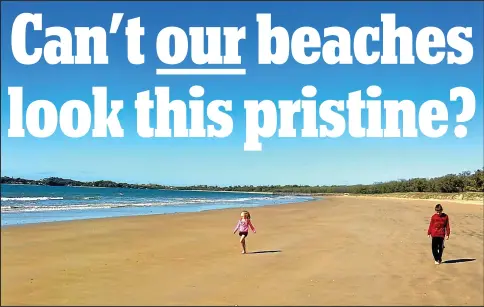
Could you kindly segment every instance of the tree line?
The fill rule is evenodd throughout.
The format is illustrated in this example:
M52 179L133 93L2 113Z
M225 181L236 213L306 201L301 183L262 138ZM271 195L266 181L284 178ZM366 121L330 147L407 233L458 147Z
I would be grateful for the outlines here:
M378 182L370 184L320 186L298 185L268 185L264 186L242 185L223 187L217 186L199 185L178 187L155 184L138 184L120 183L104 180L85 182L69 179L55 177L51 177L39 180L32 180L20 178L1 177L1 184L20 184L54 186L106 187L113 188L148 189L181 190L227 191L242 192L255 192L293 194L314 194L337 193L364 194L374 194L416 192L450 193L469 192L484 192L484 172L481 168L473 172L467 171L456 174L448 174L444 176L432 178L417 178L397 180L385 182Z

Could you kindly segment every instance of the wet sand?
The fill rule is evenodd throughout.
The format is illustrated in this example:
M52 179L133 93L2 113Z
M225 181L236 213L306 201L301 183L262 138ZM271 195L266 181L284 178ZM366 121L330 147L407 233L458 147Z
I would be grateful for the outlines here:
M441 202L450 218L452 232L444 253L444 263L439 266L434 264L426 232L435 202L398 199L334 197L312 202L250 209L257 234L250 233L247 241L249 254L241 255L238 236L231 233L241 210L235 209L183 214L116 218L53 223L1 228L1 305L274 305L483 305L484 271L483 207L474 204Z

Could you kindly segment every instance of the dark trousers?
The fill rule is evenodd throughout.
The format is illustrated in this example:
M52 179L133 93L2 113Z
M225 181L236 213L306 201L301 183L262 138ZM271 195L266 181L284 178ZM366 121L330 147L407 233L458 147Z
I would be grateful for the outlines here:
M444 238L440 237L432 237L432 251L435 261L441 262L442 261L442 257L444 246Z

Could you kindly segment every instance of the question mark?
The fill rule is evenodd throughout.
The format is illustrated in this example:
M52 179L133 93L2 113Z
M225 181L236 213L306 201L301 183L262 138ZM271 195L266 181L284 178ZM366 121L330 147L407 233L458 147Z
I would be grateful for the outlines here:
M461 98L463 106L461 113L456 116L456 121L459 123L463 123L469 121L474 116L475 110L476 101L474 93L468 88L464 87L456 87L450 90L450 101L457 101L458 98ZM464 138L467 134L467 128L463 125L457 125L454 129L454 133L457 138Z

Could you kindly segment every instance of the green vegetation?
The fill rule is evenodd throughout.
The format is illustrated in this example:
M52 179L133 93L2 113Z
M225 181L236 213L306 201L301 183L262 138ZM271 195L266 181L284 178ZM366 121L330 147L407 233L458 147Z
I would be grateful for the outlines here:
M154 184L138 184L118 183L111 181L104 181L84 182L68 179L53 177L37 180L31 180L19 178L1 177L1 184L22 184L58 186L112 187L117 188L150 189L188 190L223 191L252 192L256 192L294 194L320 194L339 193L364 194L413 193L411 192L443 193L484 192L484 171L480 169L472 173L468 171L457 174L450 174L443 176L429 179L425 178L417 178L376 183L367 185L337 185L329 186L287 185L283 186L279 185L263 186L234 186L224 187L201 185L194 186L176 187Z

